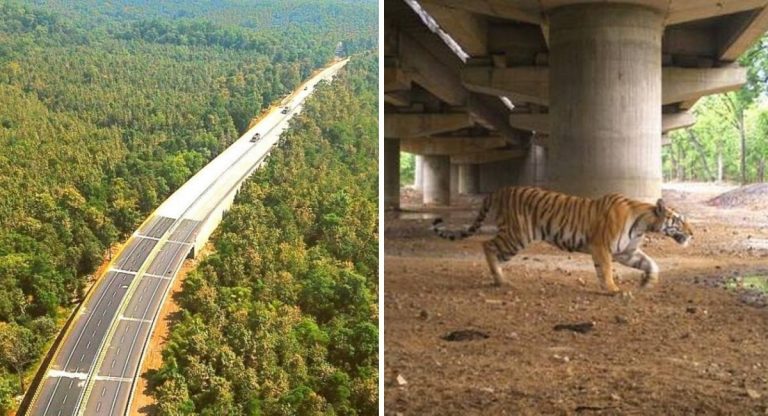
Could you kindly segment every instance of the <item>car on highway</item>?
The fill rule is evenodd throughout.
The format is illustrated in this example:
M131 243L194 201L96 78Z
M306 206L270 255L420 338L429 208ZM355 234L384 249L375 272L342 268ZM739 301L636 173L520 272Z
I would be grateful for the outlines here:
M288 107L284 107L281 112L283 114L287 114L289 110L289 108Z
M257 132L251 137L250 142L256 142L261 139L261 137L260 133Z

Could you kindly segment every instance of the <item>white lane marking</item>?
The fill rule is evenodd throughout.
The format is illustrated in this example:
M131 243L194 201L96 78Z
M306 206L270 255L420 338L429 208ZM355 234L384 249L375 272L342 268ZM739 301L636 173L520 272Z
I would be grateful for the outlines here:
M171 277L165 276L149 273L143 273L142 276L152 277L157 278L169 280L171 279ZM128 274L135 275L138 273L134 272L120 269L110 269L110 271ZM123 288L127 288L126 284L125 286L124 284Z
M59 370L52 370L54 369L48 371L48 377L58 377L78 379L82 380L86 380L88 375L87 373L77 372L70 372Z
M192 245L192 243L191 242L187 242L175 240L169 240L171 239L165 241L168 243L173 243L183 245ZM136 237L141 238L158 241L160 240L160 238L152 237L140 234L134 234Z
M123 382L132 383L134 379L125 377L103 376L98 375L93 378L97 381L106 381L119 382Z
M152 321L153 320L135 318L123 316L120 316L120 320L130 321L144 323L151 323ZM123 339L121 337L121 343Z

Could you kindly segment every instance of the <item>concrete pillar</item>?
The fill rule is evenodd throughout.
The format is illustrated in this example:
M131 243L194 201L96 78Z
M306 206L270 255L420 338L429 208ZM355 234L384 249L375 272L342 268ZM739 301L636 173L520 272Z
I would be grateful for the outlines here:
M623 4L584 4L555 8L550 15L550 83L551 145L550 181L552 188L568 193L593 197L610 192L619 192L643 200L654 200L661 195L662 172L661 167L661 87L661 42L663 17L661 13L642 6Z
M450 156L445 156L425 155L423 158L423 203L426 205L449 205L450 201Z
M418 190L423 190L423 156L419 155L415 155L414 188Z
M475 164L463 164L459 165L458 190L459 194L477 194L479 191L479 165Z
M527 155L522 163L518 184L525 186L535 186L539 187L546 186L545 180L546 164L546 156L545 149L539 145L532 145Z
M384 139L384 207L386 210L399 209L400 203L400 151L399 153L400 144L398 139Z
M459 173L459 165L455 164L451 164L450 169L450 195L458 195L459 191L458 189Z

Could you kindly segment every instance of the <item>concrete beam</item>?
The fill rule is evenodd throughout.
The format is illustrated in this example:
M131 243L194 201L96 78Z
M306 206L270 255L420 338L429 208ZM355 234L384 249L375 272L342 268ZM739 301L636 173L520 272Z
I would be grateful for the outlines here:
M427 137L403 139L401 142L401 150L420 155L459 155L465 153L471 153L505 147L508 141L500 137L452 137L448 136L438 137Z
M516 6L514 2L507 0L420 0L419 3L423 5L432 4L468 11L474 13L497 17L508 20L512 20L529 23L538 24L542 21L539 13L528 11Z
M764 7L763 9L755 13L752 19L748 19L745 25L740 25L733 31L731 35L724 39L718 50L719 59L726 61L734 61L745 52L761 36L768 30L768 7Z
M469 114L463 113L433 113L429 114L419 113L415 114L401 113L387 113L384 118L384 128L385 138L409 138L426 136L458 130L464 128L470 127L475 124Z
M495 162L512 159L524 158L527 152L524 150L494 150L475 153L470 153L451 156L451 164L483 164Z
M509 109L496 97L478 94L471 94L467 104L467 111L473 116L476 121L489 129L495 130L499 134L507 139L508 143L515 145L520 145L523 141L518 132L512 129L508 122Z
M464 64L437 35L428 30L427 29L408 31L400 30L398 41L398 61L403 70L407 72L416 83L447 104L454 106L465 106L476 120L493 128L512 141L519 140L519 135L508 125L507 118L509 111L506 107L494 105L487 97L476 98L461 84L460 69ZM385 21L388 25L403 25L410 28L423 26L420 18L404 3L395 3L399 5L385 11ZM398 18L387 20L387 11ZM393 13L399 6L402 13Z
M746 69L738 67L708 68L678 68L671 67L662 69L662 104L669 104L697 99L703 96L735 90L741 87L746 81Z
M497 59L498 67L531 65L536 62L536 58L539 54L544 53L548 50L547 43L544 33L544 26L513 23L515 24L490 24L488 28L488 45L489 53L501 57Z
M400 35L398 56L402 69L408 72L412 80L420 85L443 101L451 105L464 105L468 96L468 92L461 84L460 77L436 57L426 48L410 36L404 33Z
M536 114L528 114L521 113L510 115L510 124L514 127L526 130L534 131L546 135L550 134L550 121L549 114L544 113ZM694 115L689 112L682 112L671 114L662 114L662 132L665 132L681 128L688 127L694 124L696 120Z
M509 121L510 125L516 128L532 131L536 131L537 133L548 134L550 133L550 121L549 114L543 113L536 114L516 113L510 114Z
M461 76L462 82L467 89L478 93L509 97L513 102L518 101L531 102L547 106L549 94L549 70L545 67L531 67L511 67L503 68L481 67L468 67L463 70Z
M672 25L685 22L705 19L718 16L722 16L759 8L766 6L766 0L740 0L736 1L694 0L674 0L670 2L668 11L666 15L665 25Z
M662 133L666 133L672 130L689 127L695 124L696 120L695 115L690 112L687 111L683 112L668 114L662 114Z
M429 2L422 2L422 7L435 19L439 26L455 40L467 54L474 57L481 56L486 56L488 53L488 27L485 19L471 12L461 9L447 7Z
M384 89L385 93L397 91L409 90L411 87L411 80L401 68L393 67L384 67Z
M462 81L468 89L481 93L493 95L510 97L514 102L516 98L521 101L531 102L548 106L549 98L549 67L517 67L503 68L481 67L470 67L462 71ZM662 104L670 104L699 98L703 96L737 89L746 82L746 69L738 67L706 68L687 68L665 67L662 70Z
M704 28L669 27L664 30L664 35L662 39L662 52L665 54L675 55L696 56L715 57L716 44L714 31Z
M411 105L411 96L410 91L393 91L384 94L384 102L398 107L407 107Z

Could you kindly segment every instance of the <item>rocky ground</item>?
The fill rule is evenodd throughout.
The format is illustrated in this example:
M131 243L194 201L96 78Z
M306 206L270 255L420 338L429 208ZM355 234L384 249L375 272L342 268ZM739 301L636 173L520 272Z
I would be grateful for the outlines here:
M564 253L544 244L534 245L504 266L512 285L494 288L479 243L491 237L491 228L467 240L452 242L434 237L428 229L434 214L417 207L418 193L404 191L404 212L385 217L385 375L385 406L387 415L438 415L640 414L663 415L692 414L768 414L768 310L764 296L744 283L768 274L768 212L752 208L763 202L747 198L723 208L707 202L734 187L699 184L667 185L664 194L668 204L685 213L696 230L692 245L684 249L669 239L653 236L644 248L659 263L662 271L660 285L648 291L637 289L641 273L616 264L622 289L632 289L632 297L609 297L600 292L589 255ZM478 199L465 198L458 207L438 212L452 225L466 224L474 215ZM582 324L582 332L553 329L558 324Z

